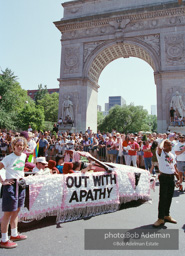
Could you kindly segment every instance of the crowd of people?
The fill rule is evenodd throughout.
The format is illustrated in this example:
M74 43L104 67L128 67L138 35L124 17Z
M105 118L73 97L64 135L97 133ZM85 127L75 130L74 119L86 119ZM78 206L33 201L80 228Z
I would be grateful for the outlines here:
M22 169L25 173L25 161L34 165L32 172L38 174L45 174L64 173L65 156L67 152L83 151L90 152L92 156L102 161L130 165L148 170L154 176L156 176L156 169L159 173L160 191L158 215L159 219L154 223L154 228L163 225L166 221L177 223L169 214L170 207L173 195L175 181L174 177L177 175L179 191L183 191L182 183L185 169L185 136L177 133L147 133L141 132L124 134L119 132L114 129L110 132L100 132L94 133L89 126L85 133L76 133L64 132L60 134L55 123L52 131L33 131L30 125L27 131L19 132L0 130L0 157L1 155L0 169L5 168L7 173L5 181L0 175L0 181L3 186L3 207L4 215L1 221L1 237L0 248L13 248L17 246L16 241L27 239L27 237L18 233L17 227L18 219L18 214L23 203L24 195L22 183L23 178ZM77 161L68 166L71 172L85 172L93 169L91 163L82 167L82 162ZM19 197L15 200L9 197L10 191L5 189L11 186L11 192ZM11 240L8 239L8 226L10 222L11 228ZM29 157L33 155L38 148L38 155L36 159ZM72 161L69 158L67 162Z
M108 162L119 163L133 166L143 168L150 171L155 177L155 170L158 169L158 162L156 156L156 150L158 145L164 140L168 138L172 141L173 147L172 151L175 155L174 148L179 139L179 134L173 133L147 133L141 132L124 134L114 130L110 132L100 132L94 133L89 126L85 133L76 133L64 132L60 135L55 124L52 131L39 132L37 131L31 131L31 127L29 126L28 130L20 133L11 131L0 131L0 155L1 159L12 152L11 145L11 141L16 137L22 135L28 140L27 155L32 154L33 153L38 142L39 145L38 152L38 157L42 156L46 158L47 161L51 160L58 161L59 158L65 154L66 150L84 151L88 152L93 156L101 161Z

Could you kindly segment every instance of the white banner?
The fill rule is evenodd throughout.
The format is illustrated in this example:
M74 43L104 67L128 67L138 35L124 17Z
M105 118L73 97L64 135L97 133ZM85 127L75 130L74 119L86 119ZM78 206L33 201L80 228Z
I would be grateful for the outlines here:
M100 172L102 173L94 173L82 175L81 174L69 175L65 175L64 192L63 209L70 209L76 207L84 207L100 205L112 204L119 204L119 194L117 182L117 174L114 172L110 174Z

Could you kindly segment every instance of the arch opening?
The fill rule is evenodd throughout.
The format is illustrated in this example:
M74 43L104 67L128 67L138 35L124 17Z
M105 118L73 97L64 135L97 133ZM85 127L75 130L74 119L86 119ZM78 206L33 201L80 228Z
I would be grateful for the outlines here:
M120 58L109 63L104 69L100 75L98 83L100 87L98 90L98 105L102 106L102 111L104 111L105 102L106 104L109 100L109 96L120 96L126 101L126 105L133 104L136 106L143 106L143 108L147 110L149 114L156 114L157 96L156 87L154 79L153 70L150 65L144 61L140 59L135 57L130 57L132 58L126 59ZM105 106L105 115L107 114L106 109L107 109ZM151 111L151 106L156 106L152 109Z
M117 59L122 57L123 58L136 57L143 60L149 64L155 72L156 70L157 72L157 65L153 53L146 50L144 47L137 44L129 43L115 43L115 44L108 46L104 46L106 47L98 52L99 53L95 52L94 55L96 55L91 57L93 58L89 61L90 65L88 69L88 78L92 81L97 84L101 73L108 64Z

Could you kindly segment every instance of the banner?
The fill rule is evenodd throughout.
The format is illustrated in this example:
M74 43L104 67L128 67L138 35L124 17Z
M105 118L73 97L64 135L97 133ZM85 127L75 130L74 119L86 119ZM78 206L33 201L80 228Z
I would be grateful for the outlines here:
M101 172L99 173L87 173L84 175L80 173L73 175L65 175L64 190L64 195L62 207L60 216L58 216L57 221L62 222L81 218L86 217L94 216L100 214L111 212L118 210L119 204L119 193L118 189L117 176L116 172L108 173Z
M95 173L83 175L79 173L74 175L65 175L64 189L64 193L63 208L68 208L81 207L85 207L103 204L119 203L119 193L117 183L117 176L116 172L110 173L104 173Z

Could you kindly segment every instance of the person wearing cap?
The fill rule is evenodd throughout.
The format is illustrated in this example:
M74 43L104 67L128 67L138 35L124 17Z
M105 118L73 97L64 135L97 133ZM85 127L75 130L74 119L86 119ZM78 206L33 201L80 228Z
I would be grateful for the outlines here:
M41 174L43 173L45 168L48 164L48 162L47 162L45 157L37 157L36 160L36 165L33 169L32 172L34 173Z
M177 163L177 167L179 172L179 176L180 178L179 177L180 182L179 187L180 192L183 192L183 188L182 183L183 179L183 175L185 172L185 148L184 135L180 135L179 138L179 142L175 145L174 149L176 156Z
M157 158L158 160L160 173L159 178L160 187L159 194L158 215L158 219L153 225L154 227L158 227L162 226L166 222L170 222L175 224L178 222L170 216L170 208L173 196L175 184L175 180L174 176L178 178L178 171L176 165L176 161L174 156L171 152L172 146L170 141L166 139L159 146L156 152Z

